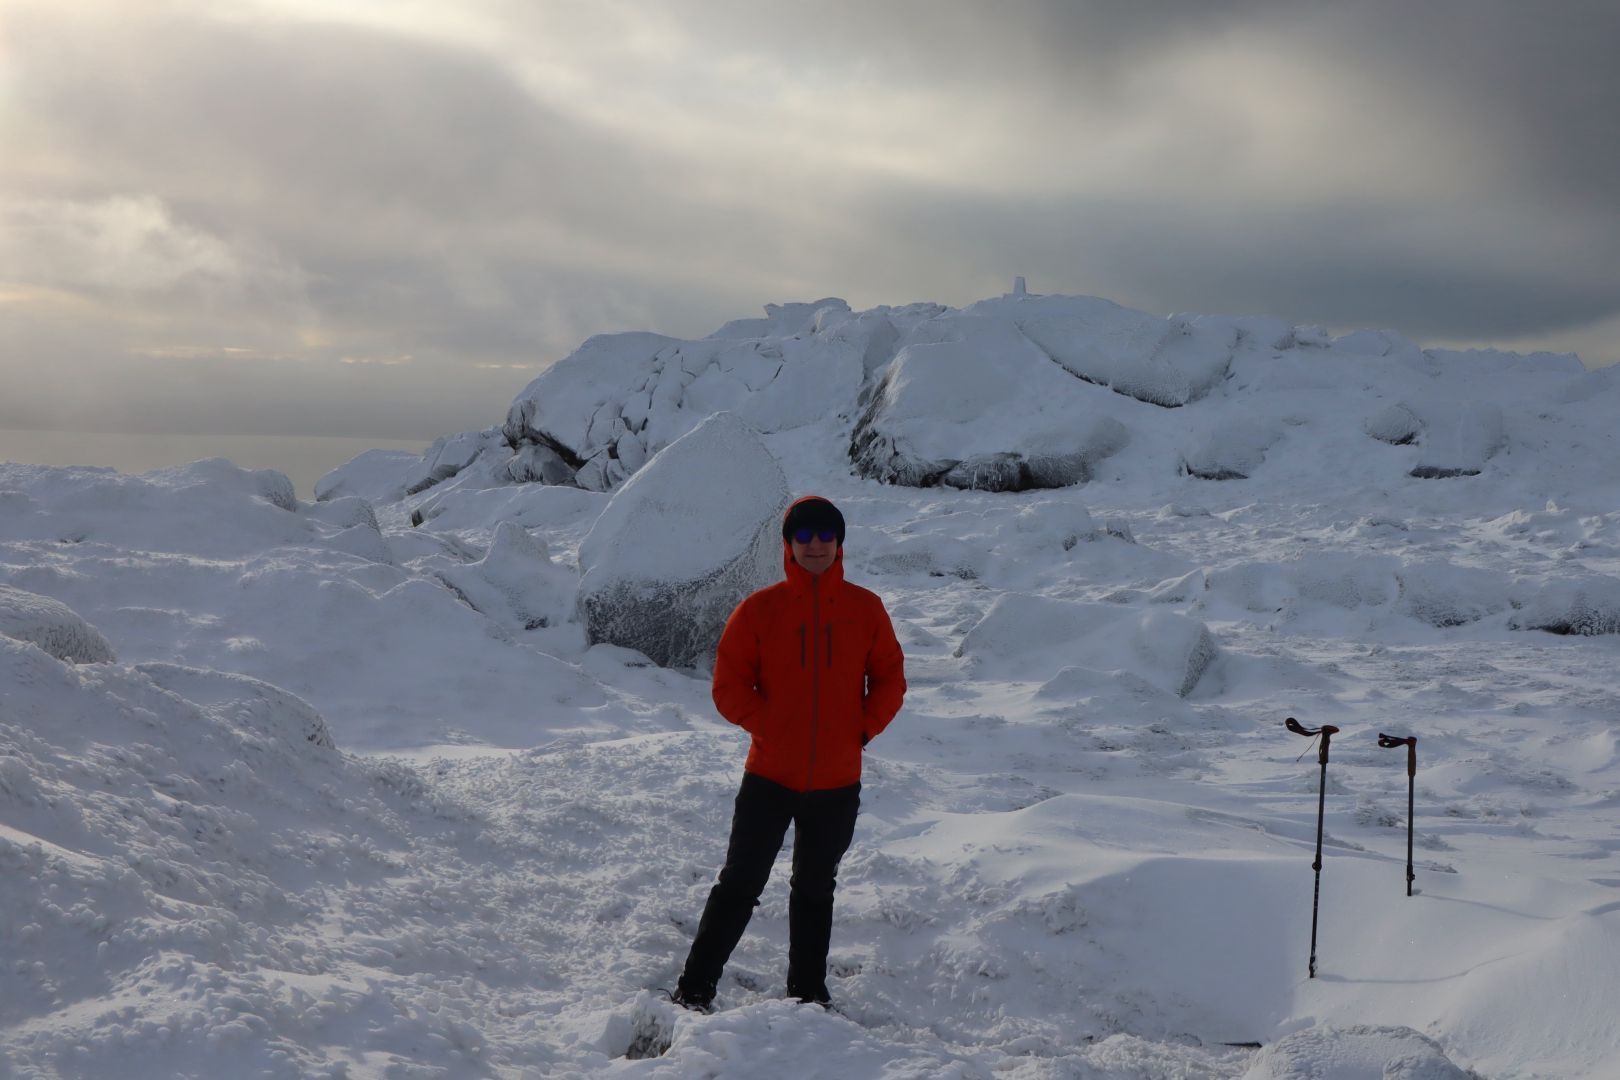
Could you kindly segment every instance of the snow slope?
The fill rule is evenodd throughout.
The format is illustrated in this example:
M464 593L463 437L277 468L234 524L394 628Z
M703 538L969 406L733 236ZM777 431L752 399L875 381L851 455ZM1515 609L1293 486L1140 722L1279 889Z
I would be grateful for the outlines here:
M869 751L856 841L841 870L829 1013L783 1000L787 913L785 856L722 983L716 1016L677 1013L651 990L672 985L722 852L746 737L714 716L703 671L661 669L633 650L588 643L576 609L581 545L610 502L607 492L522 478L521 449L481 432L444 439L421 458L367 455L322 481L323 502L299 503L278 476L212 461L147 474L0 465L0 591L14 620L0 636L0 1073L22 1077L425 1076L1250 1077L1620 1077L1612 1004L1620 995L1620 692L1620 476L1614 379L1552 358L1442 354L1375 332L1340 339L1259 319L1157 319L1084 298L1004 298L959 311L927 305L857 314L835 302L780 307L722 329L674 376L670 339L634 338L640 360L569 365L576 424L649 377L647 431L664 382L683 390L657 428L671 441L723 408L755 425L793 492L820 491L845 510L847 574L885 597L909 660L907 708ZM857 475L855 430L900 355L989 320L1046 350L1053 370L1130 434L1081 484L1016 492L891 485ZM1317 795L1316 752L1280 723L1338 724L1329 770L1318 979L1307 979ZM1417 735L1416 896L1405 897L1405 753L1378 749L1376 732ZM729 381L773 349L811 373L790 395ZM935 454L976 416L927 423L927 411L904 414ZM46 623L109 651L52 656Z

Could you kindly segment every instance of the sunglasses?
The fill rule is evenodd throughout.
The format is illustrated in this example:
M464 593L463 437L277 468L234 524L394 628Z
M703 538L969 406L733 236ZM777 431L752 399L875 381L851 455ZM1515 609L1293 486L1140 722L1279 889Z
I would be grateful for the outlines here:
M816 538L823 542L834 542L837 537L836 529L826 528L818 530L804 527L797 529L792 535L792 539L801 544L807 544L811 542L812 538Z

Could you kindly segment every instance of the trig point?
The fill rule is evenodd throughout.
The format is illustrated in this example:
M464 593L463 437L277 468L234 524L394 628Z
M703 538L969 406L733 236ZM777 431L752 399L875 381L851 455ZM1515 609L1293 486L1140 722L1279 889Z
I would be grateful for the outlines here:
M1012 295L1015 297L1022 297L1027 295L1025 277L1020 275L1015 277Z

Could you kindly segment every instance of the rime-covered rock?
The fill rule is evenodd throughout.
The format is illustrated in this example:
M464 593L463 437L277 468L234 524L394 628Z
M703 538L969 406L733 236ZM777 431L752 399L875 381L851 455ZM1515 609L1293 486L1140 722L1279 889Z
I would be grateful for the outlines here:
M536 629L560 623L573 616L578 577L570 570L554 563L545 544L514 521L498 523L491 546L481 560L441 571L440 578L474 609L519 629Z
M1501 407L1489 402L1441 402L1435 401L1418 406L1424 428L1418 440L1419 458L1410 475L1421 478L1441 478L1479 474L1504 443L1504 421Z
M882 310L853 317L844 301L831 299L810 304L768 305L766 319L733 322L708 338L690 341L642 332L592 337L574 353L542 373L512 403L503 433L519 453L511 466L515 478L555 483L568 472L572 482L590 490L610 491L667 446L716 412L732 411L761 433L790 430L853 406L869 369L887 360L897 331Z
M1385 407L1372 415L1364 422L1364 429L1369 436L1392 445L1407 445L1416 441L1422 431L1422 424L1411 408L1404 404L1396 403Z
M31 643L60 660L70 663L101 663L115 661L112 647L98 630L66 605L54 599L0 584L0 635Z
M179 696L246 737L273 740L284 749L303 753L307 743L328 751L336 747L321 713L307 702L288 691L264 681L237 674L164 663L136 664L135 670L149 678L156 685Z
M481 457L492 453L504 460L512 455L501 429L493 428L481 431L467 432L441 438L431 444L404 479L404 495L416 494L458 475Z
M781 578L780 518L790 499L783 471L755 431L733 413L724 412L714 415L657 454L616 492L580 546L579 606L591 644L605 642L640 651L662 666L685 667L710 663L727 617L744 596Z
M1280 427L1274 422L1249 418L1233 418L1219 423L1208 430L1184 456L1184 466L1188 474L1203 479L1216 480L1247 479L1265 460L1266 451L1281 437Z
M1570 581L1557 581L1546 584L1529 597L1521 600L1509 621L1510 628L1540 630L1563 635L1589 636L1620 633L1620 579L1596 575Z
M1135 399L1164 407L1181 407L1205 395L1226 376L1238 337L1238 324L1232 319L1180 316L1162 318L1124 308L1110 301L1086 297L1061 297L1013 307L1013 320L1025 336L1072 374Z
M1500 575L1481 569L1458 566L1442 560L1432 560L1402 565L1396 572L1399 587L1398 608L1403 614L1440 628L1464 625L1504 611L1509 605L1507 580Z
M1089 480L1096 464L1128 443L1126 426L1108 413L1108 394L1073 377L1023 337L1009 321L983 315L937 320L902 348L876 387L853 432L850 454L857 473L883 482L918 487L941 485L973 490L1008 491L1069 486Z
M374 449L364 452L324 474L316 483L314 489L317 503L356 495L378 503L394 502L404 497L407 487L423 467L423 456L409 451Z
M1032 595L1004 593L966 634L956 654L973 664L979 678L1044 678L1067 667L1118 673L1169 694L1188 696L1220 653L1213 637L1203 622L1162 609L1140 612L1108 604L1073 602Z
M1453 1064L1437 1042L1408 1027L1358 1026L1344 1027L1316 1026L1284 1036L1259 1052L1242 1080L1423 1080L1480 1080L1477 1074Z

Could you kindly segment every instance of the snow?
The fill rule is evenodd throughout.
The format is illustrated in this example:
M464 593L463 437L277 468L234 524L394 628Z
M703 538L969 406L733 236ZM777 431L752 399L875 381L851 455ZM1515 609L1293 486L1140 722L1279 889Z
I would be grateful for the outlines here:
M103 469L0 465L0 1075L27 1077L805 1076L1006 1078L1614 1077L1620 1056L1620 850L1612 828L1620 786L1620 434L1620 381L1558 357L1428 350L1384 330L1340 335L1256 317L1149 316L1094 299L1024 293L960 309L924 304L856 312L835 299L777 306L695 343L638 334L593 339L518 398L505 429L447 435L421 455L367 453L323 479L316 503L298 502L282 475L212 460L131 477ZM816 491L845 511L847 576L884 597L907 655L907 707L867 753L857 837L842 867L829 979L837 1012L785 1000L786 852L706 1016L675 1010L654 991L672 986L723 851L746 738L714 714L700 656L596 641L580 604L602 581L662 584L781 573L776 518L789 495ZM850 448L870 429L908 461L1006 468L1112 441L1067 486L900 484L862 472ZM1319 771L1313 746L1280 724L1338 725L1326 782L1318 979L1307 979ZM1418 736L1415 896L1405 896L1406 755L1377 748L1376 732ZM693 613L665 600L636 615L656 638Z

